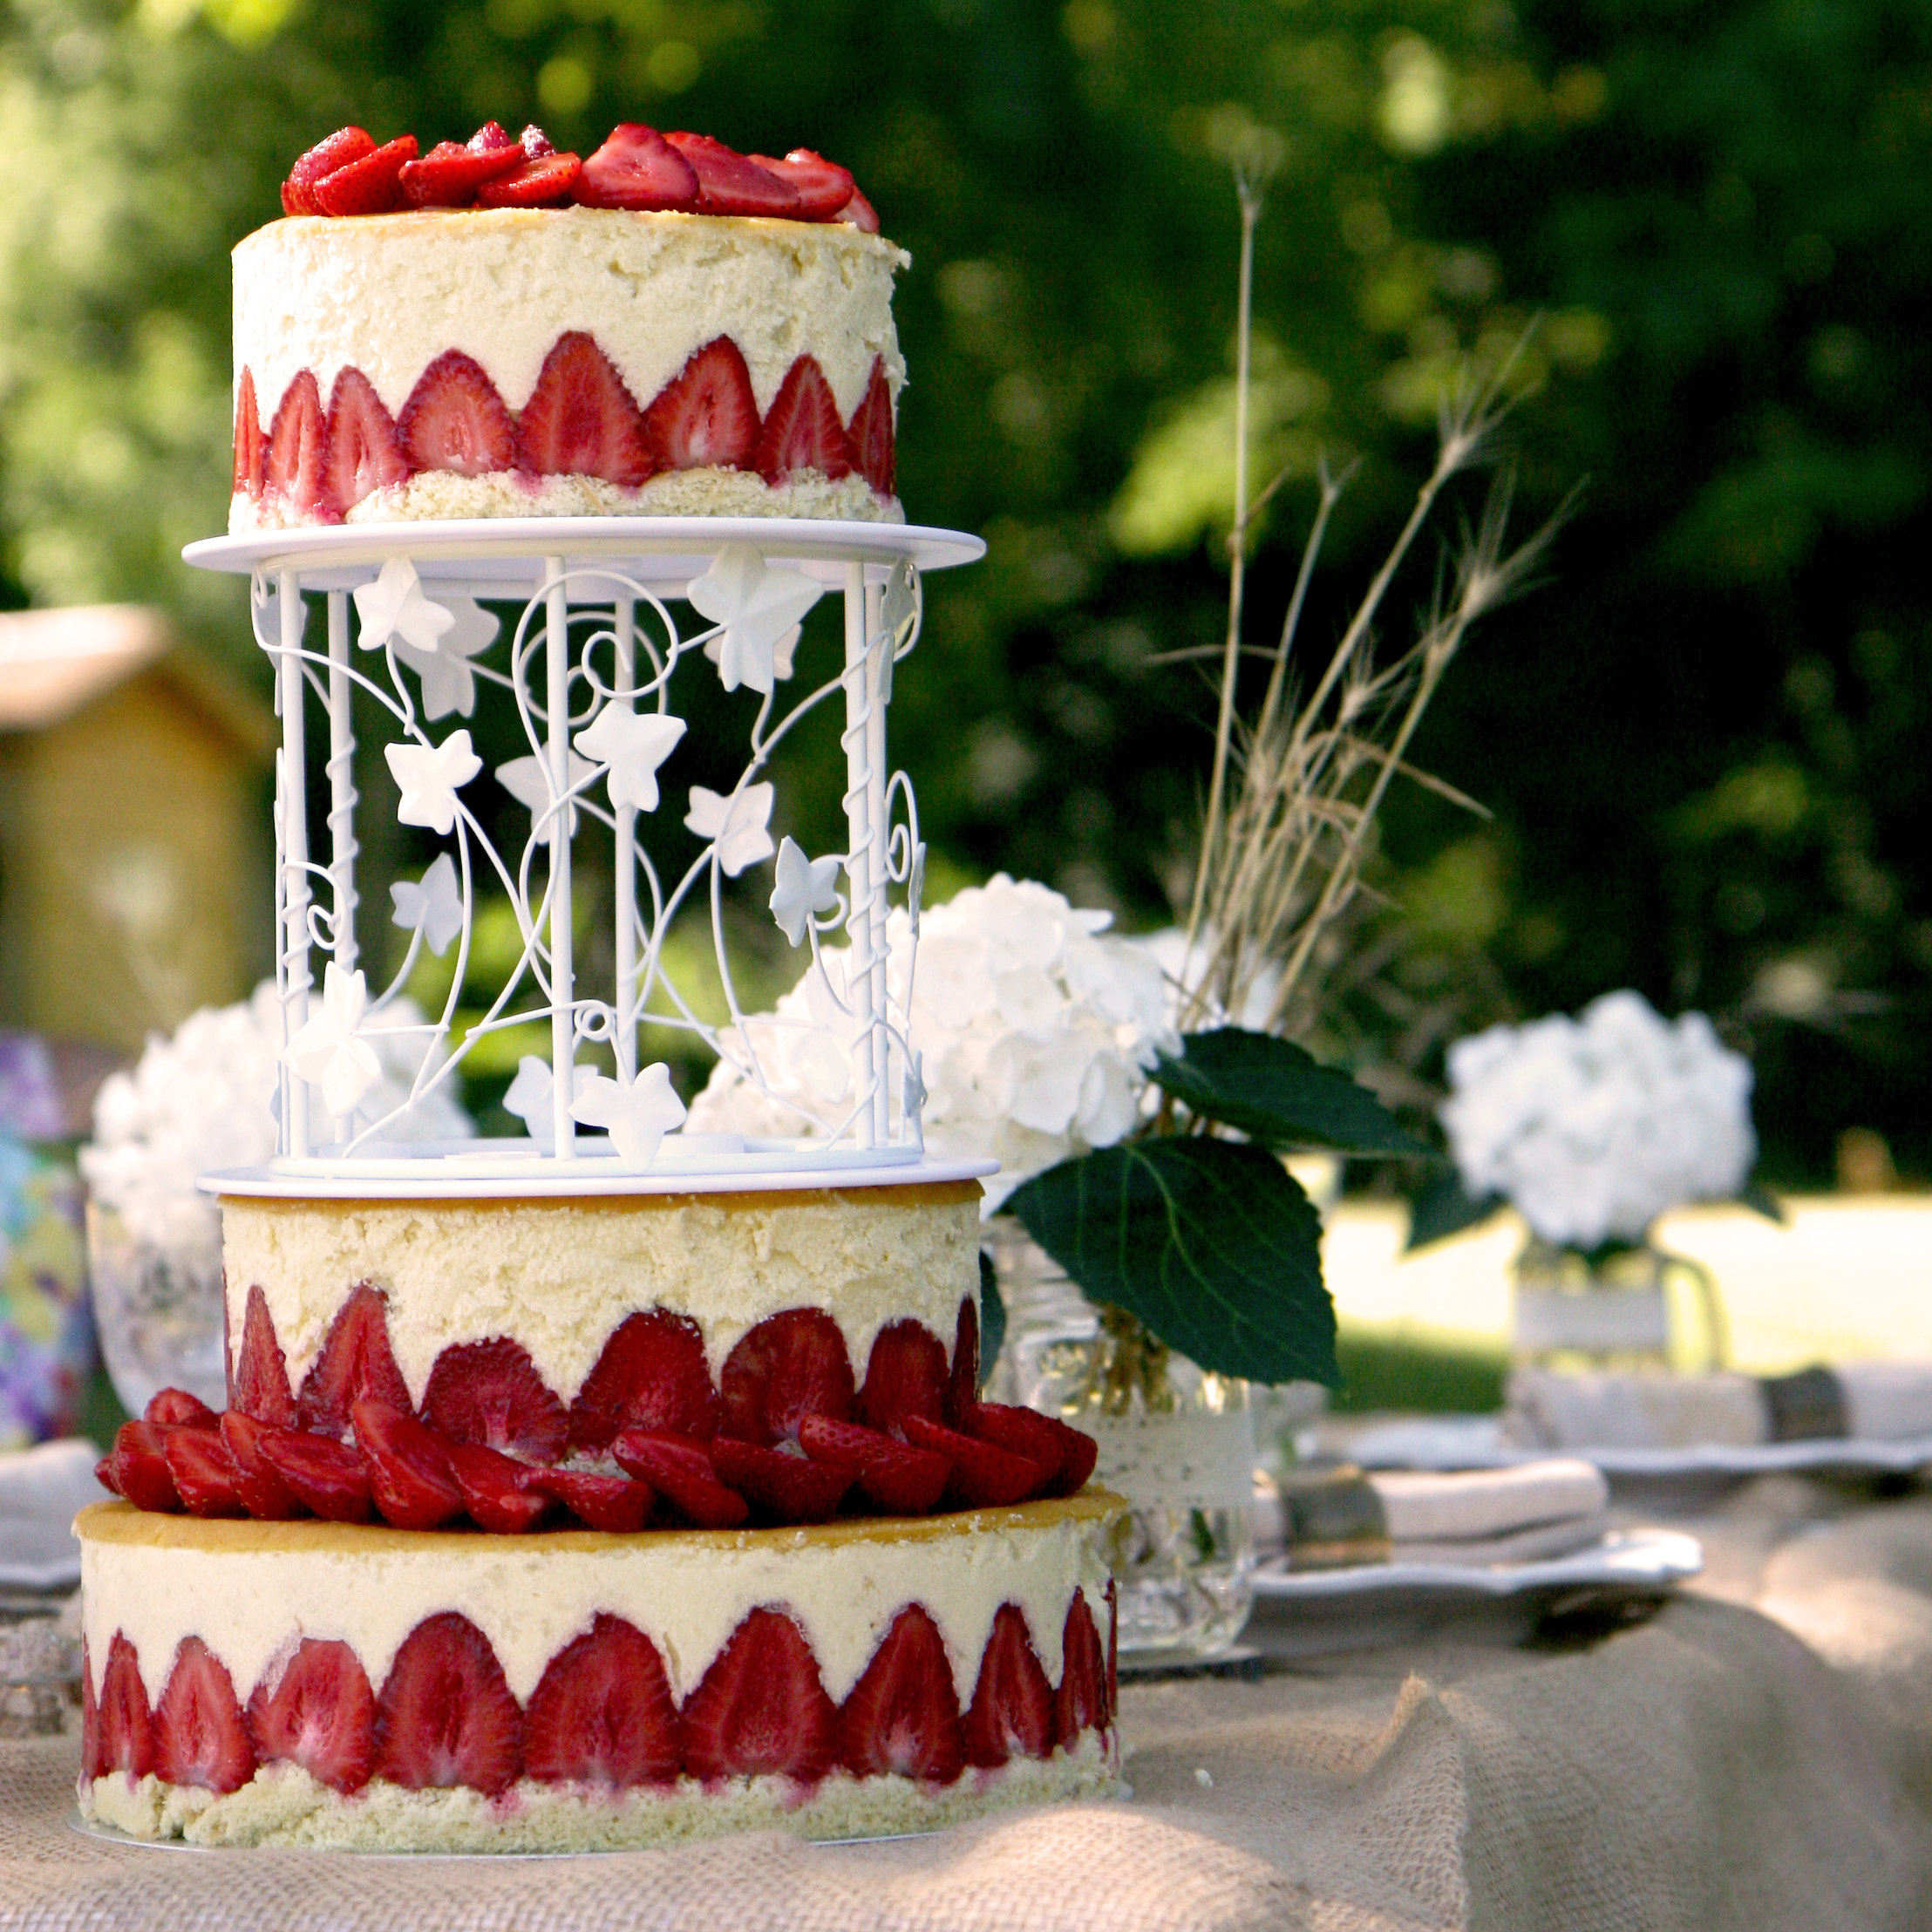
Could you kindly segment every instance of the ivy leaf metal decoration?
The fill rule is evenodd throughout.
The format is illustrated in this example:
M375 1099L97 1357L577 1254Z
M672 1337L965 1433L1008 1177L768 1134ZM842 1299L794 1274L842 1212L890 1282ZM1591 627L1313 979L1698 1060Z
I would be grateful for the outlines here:
M718 663L724 689L728 692L744 685L763 695L771 696L775 685L777 648L823 595L823 587L799 571L768 566L754 546L739 544L723 547L708 572L689 583L688 599L700 614L723 628Z

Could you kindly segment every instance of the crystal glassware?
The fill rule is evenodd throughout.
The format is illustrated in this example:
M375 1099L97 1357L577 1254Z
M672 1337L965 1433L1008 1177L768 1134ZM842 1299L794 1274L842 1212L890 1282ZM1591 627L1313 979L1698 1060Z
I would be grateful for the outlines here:
M95 1317L101 1355L118 1397L129 1413L139 1416L159 1389L173 1386L187 1390L217 1410L227 1405L220 1211L213 1201L198 1193L141 1195L114 1205L91 1200L87 1210L87 1248Z

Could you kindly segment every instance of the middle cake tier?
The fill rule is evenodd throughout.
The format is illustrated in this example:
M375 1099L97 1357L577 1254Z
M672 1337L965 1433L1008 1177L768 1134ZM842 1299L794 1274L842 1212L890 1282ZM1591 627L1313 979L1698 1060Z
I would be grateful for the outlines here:
M539 1452L599 1452L643 1404L658 1427L696 1427L690 1405L710 1403L705 1419L749 1440L770 1437L759 1418L792 1376L848 1391L846 1405L862 1420L880 1405L879 1378L947 1377L977 1333L979 1185L970 1181L849 1189L511 1201L337 1201L226 1196L221 1200L231 1402L272 1422L289 1401L304 1426L336 1430L372 1345L387 1347L412 1408L432 1419L454 1405L512 1399L529 1412ZM663 1403L684 1405L684 1420L673 1419Z

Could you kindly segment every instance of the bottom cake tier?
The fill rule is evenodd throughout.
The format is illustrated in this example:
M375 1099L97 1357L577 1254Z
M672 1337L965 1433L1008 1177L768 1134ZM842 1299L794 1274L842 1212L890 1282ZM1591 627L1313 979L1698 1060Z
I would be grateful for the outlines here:
M558 1532L519 1537L325 1523L201 1520L103 1503L83 1512L84 1816L133 1834L212 1845L296 1844L375 1851L527 1852L625 1848L764 1827L833 1839L923 1831L1013 1805L1112 1792L1119 1784L1112 1596L1099 1535L1123 1503L1092 1488L1075 1498L940 1516L744 1531Z

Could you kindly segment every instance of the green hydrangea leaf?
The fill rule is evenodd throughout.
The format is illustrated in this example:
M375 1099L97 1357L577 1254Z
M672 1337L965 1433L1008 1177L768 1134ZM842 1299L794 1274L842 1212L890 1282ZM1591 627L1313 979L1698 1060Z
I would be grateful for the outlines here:
M1236 1130L1269 1147L1312 1147L1363 1155L1427 1157L1432 1150L1408 1133L1368 1090L1338 1070L1323 1066L1303 1048L1273 1036L1234 1026L1182 1037L1180 1057L1161 1053L1153 1077L1169 1094L1193 1112Z
M1335 1311L1321 1270L1319 1217L1305 1194L1276 1159L1259 1146L1195 1137L1163 1137L1099 1150L1061 1164L1029 1181L1009 1200L1008 1208L1091 1300L1125 1308L1171 1348L1213 1371L1270 1384L1305 1378L1338 1386Z

